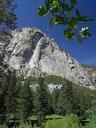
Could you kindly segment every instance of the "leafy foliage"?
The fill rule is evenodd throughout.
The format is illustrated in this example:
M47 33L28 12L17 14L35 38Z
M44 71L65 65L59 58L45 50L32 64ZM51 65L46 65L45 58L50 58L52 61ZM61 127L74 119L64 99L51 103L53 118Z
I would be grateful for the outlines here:
M14 29L16 24L16 15L14 14L15 6L15 4L14 6L12 0L1 0L0 3L0 32L1 30L5 30L5 31L10 29Z
M64 31L64 37L65 35L66 39L71 40L75 37L79 40L80 43L85 39L90 36L91 36L90 31L89 33L89 28L85 26L84 28L84 26L81 28L79 27L80 23L84 23L84 24L93 20L93 19L87 16L81 15L80 11L76 8L77 0L69 0L71 1L63 0L45 0L45 2L44 6L41 6L41 4L38 8L38 12L39 16L44 16L48 14L49 12L51 16L49 23L49 25L50 27L55 24L60 25L65 25L63 26L67 27ZM83 28L83 32L82 30Z
M11 36L12 35L8 32L11 30L15 29L16 27L16 22L17 18L15 14L15 11L16 5L13 4L13 0L0 0L0 41L7 41L5 42L9 41L9 40Z

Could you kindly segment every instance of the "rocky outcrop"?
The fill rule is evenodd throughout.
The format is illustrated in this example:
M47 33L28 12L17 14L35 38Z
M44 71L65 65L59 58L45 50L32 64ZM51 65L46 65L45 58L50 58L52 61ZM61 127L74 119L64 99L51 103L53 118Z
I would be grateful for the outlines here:
M96 84L96 66L84 65L85 64L81 65L89 72L91 73L93 80L93 82L94 80Z
M9 43L6 48L6 54L4 60L5 61L7 62L10 67L16 70L19 75L22 74L26 76L26 77L31 76L35 76L37 77L41 75L53 75L60 76L69 80L73 82L73 83L87 85L94 86L95 84L91 73L87 71L87 69L82 66L78 62L78 61L73 58L70 54L65 51L61 51L53 39L48 38L46 35L39 30L35 28L24 28L20 29L16 29L15 31L12 31L12 37Z

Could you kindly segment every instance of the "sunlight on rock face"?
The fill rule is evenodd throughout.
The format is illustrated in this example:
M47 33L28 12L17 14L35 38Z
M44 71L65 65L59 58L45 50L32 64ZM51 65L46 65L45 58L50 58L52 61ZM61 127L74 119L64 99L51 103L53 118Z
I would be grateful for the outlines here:
M11 67L14 69L15 69L26 76L31 76L35 75L37 78L40 74L44 73L49 75L53 75L60 76L67 79L72 82L78 84L90 85L93 86L94 84L94 77L92 77L92 74L85 68L80 65L77 60L76 60L65 51L61 51L57 45L54 41L54 40L49 38L43 33L39 30L35 28L23 28L21 29L17 29L14 31L12 31L12 38L6 49L6 54L4 59L9 65Z

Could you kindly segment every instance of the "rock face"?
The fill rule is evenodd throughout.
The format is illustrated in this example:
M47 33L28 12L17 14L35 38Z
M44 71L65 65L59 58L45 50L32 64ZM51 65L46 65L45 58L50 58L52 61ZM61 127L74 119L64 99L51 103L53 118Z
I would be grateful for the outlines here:
M57 45L54 41L54 40L49 38L43 33L39 30L35 28L24 28L20 29L16 29L15 31L12 31L12 37L9 43L6 48L6 54L4 59L9 65L11 67L14 69L16 69L19 75L22 74L28 77L29 76L35 76L37 77L42 74L43 75L54 75L63 77L73 82L73 83L87 85L93 86L95 84L91 73L87 71L87 69L80 65L77 60L76 60L66 52L65 51L61 51Z

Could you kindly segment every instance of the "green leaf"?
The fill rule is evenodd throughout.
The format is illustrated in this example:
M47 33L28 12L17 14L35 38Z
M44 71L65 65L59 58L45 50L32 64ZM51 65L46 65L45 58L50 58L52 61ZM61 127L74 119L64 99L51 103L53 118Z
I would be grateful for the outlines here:
M51 2L50 4L50 0L46 0L45 3L45 9L43 6L39 6L38 10L39 16L44 16L49 12L51 7L50 6Z
M78 20L78 21L85 22L89 22L95 20L86 16L81 16L83 17L79 17Z
M50 0L46 0L45 3L46 8L46 12L48 12L50 9Z
M85 27L81 29L80 33L83 39L85 39L91 36L91 34L89 32L89 28L87 27Z
M58 7L54 7L50 8L50 13L53 15L58 12Z
M71 31L73 30L69 28L64 31L64 35L68 40L72 40L75 34L75 33Z
M95 20L87 16L81 16L79 11L80 10L76 9L76 14L78 23L79 22L89 22Z
M58 0L53 0L53 4L54 6L58 6L59 2L58 4Z
M71 0L71 5L73 5L77 3L77 0Z
M75 18L71 18L71 22L70 20L69 25L71 28L76 30L77 28L77 20Z
M39 6L38 10L39 16L43 16L46 15L46 10L43 6Z
M65 10L63 11L69 12L70 10L70 6L69 6L65 3L63 3L61 4L63 9Z
M52 26L54 24L61 24L66 25L67 23L67 22L66 18L63 17L59 15L60 16L55 15L54 14L50 20L49 25Z
M58 4L57 8L58 6L58 12L61 12L62 14L62 8L63 10L62 5L63 4Z

